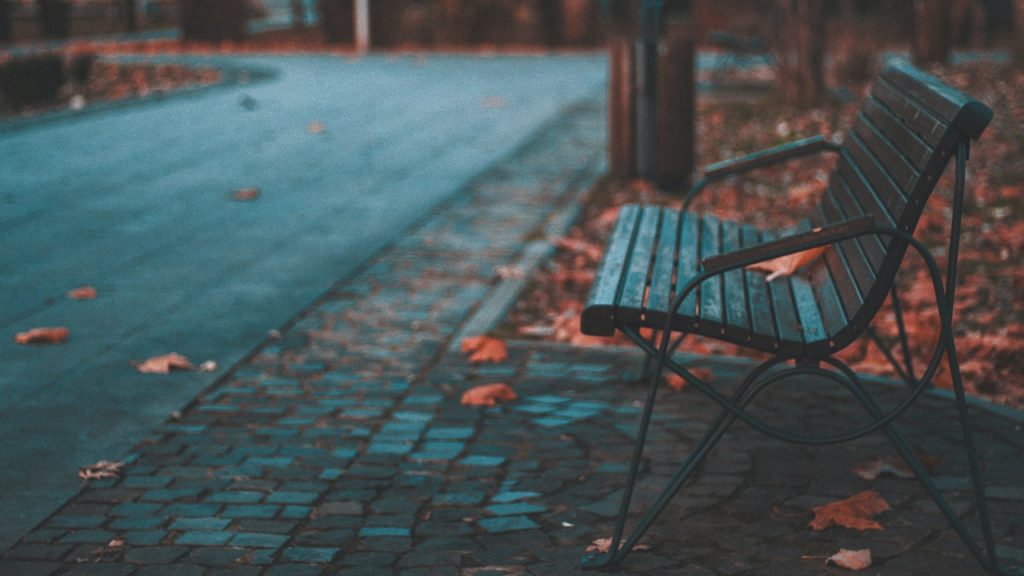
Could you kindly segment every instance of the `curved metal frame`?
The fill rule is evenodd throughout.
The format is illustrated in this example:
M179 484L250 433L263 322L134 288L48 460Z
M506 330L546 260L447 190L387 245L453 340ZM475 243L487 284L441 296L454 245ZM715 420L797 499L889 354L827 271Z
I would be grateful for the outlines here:
M1003 574L999 567L979 463L968 418L966 400L952 328L953 293L956 281L956 258L958 249L963 193L963 177L968 148L965 142L957 150L957 173L953 222L945 289L940 268L927 248L907 231L881 227L850 232L826 241L814 240L757 259L767 259L865 235L882 235L903 242L919 253L928 268L941 324L940 334L926 369L919 379L915 377L901 317L898 321L907 367L901 375L913 387L895 407L885 413L865 389L854 371L833 356L808 361L795 358L776 357L755 367L728 398L672 359L672 324L684 299L708 278L753 264L754 258L738 261L715 271L703 271L688 282L675 298L668 312L659 345L654 347L654 334L648 342L634 326L619 324L618 328L640 346L649 362L653 360L653 369L648 375L649 387L609 551L602 554L592 554L583 559L583 568L606 568L623 560L730 426L738 419L771 437L791 443L818 445L846 442L880 430L900 454L984 570L993 575ZM943 358L948 360L984 545L984 551L941 492L924 466L895 429L891 422L904 412L929 385ZM720 411L696 446L680 465L655 502L637 523L628 537L624 538L625 526L657 394L661 372L667 367L721 406ZM845 433L826 436L795 434L775 427L748 413L746 406L768 387L792 376L816 375L844 386L860 403L873 421L869 424ZM795 365L776 372L769 372L773 367L795 360ZM828 364L833 370L822 369L820 363ZM893 297L894 306L899 307L897 296ZM693 190L684 205L692 199Z

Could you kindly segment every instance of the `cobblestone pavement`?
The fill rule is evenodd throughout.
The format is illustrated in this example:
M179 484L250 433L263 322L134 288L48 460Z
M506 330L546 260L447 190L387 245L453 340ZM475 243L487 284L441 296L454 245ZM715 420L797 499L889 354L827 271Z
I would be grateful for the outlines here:
M553 206L592 181L602 165L601 109L582 107L571 111L509 160L488 171L468 191L346 283L335 287L284 332L138 445L122 478L92 481L61 510L0 555L0 574L7 576L311 575L324 574L484 575L573 573L587 543L609 533L643 389L633 384L640 360L632 351L515 342L505 363L474 367L446 350L455 332L489 291L497 265L507 264L543 224ZM652 549L630 556L620 573L706 575L827 573L823 558L841 548L871 547L877 559L872 574L962 575L980 573L922 491L911 481L885 478L866 483L849 472L861 460L888 454L879 438L830 449L795 448L761 438L742 425L735 427L701 473L644 539ZM1024 493L1020 486L1022 430L1015 422L977 411L996 511L995 522L1004 551L1020 565ZM642 508L714 414L713 406L693 391L665 392L657 414L638 497ZM915 407L907 433L914 447L941 460L936 472L951 491L962 489L964 466L954 451L951 406L928 396ZM877 489L895 508L880 517L885 531L808 530L809 507L869 488ZM849 425L847 399L802 385L764 398L768 415L781 406L805 408L827 426ZM505 381L519 392L517 401L487 410L459 405L459 395L469 385ZM736 361L713 365L715 380L724 386L735 379ZM814 423L797 418L779 425L806 427ZM967 514L967 500L956 496L957 505Z

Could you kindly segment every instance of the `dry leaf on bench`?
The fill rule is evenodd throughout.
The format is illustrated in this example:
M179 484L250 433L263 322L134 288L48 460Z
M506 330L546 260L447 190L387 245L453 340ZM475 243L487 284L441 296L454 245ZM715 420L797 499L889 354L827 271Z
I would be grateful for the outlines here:
M499 402L516 400L517 396L514 390L506 384L502 383L493 383L474 387L464 392L461 398L461 404L472 406L494 406Z
M769 282L783 276L790 276L802 267L814 261L822 255L828 248L828 245L819 247L776 258L762 262L758 262L747 266L747 269L767 272L768 275L765 280Z
M260 189L255 187L250 187L237 190L232 193L232 199L241 202L255 200L260 196Z
M85 480L97 479L114 478L120 476L122 468L126 465L122 462L104 460L91 465L81 467L78 472L79 477Z
M834 564L839 567L855 571L863 570L869 568L872 564L872 558L870 549L854 550L840 549L837 553L829 557L824 564Z
M476 336L465 338L461 344L461 351L468 356L468 361L473 364L482 363L499 363L507 360L507 347L504 341L490 336Z
M832 526L841 526L861 531L870 530L882 530L882 525L872 519L874 516L890 509L889 505L876 491L869 490L857 494L849 498L812 508L814 517L809 526L816 531L824 530Z
M612 543L612 538L600 538L595 540L587 547L586 552L592 552L605 553L609 551ZM635 544L631 551L645 551L650 549L650 546L645 544ZM620 550L624 542L620 542Z
M136 365L136 369L141 373L167 374L173 370L193 370L194 368L186 356L172 352L167 354L150 358Z
M67 292L67 297L76 300L91 300L97 298L97 292L94 287L85 285Z
M326 126L321 122L315 121L308 124L308 132L311 134L320 134L326 132Z
M909 479L914 477L914 473L906 464L901 461L895 460L887 460L879 458L870 462L856 466L852 471L858 476L866 480L874 480L883 475L887 474L898 478Z
M24 332L17 333L14 338L15 342L19 344L44 344L61 343L65 341L69 338L69 329L65 327L49 327L47 328L37 328Z

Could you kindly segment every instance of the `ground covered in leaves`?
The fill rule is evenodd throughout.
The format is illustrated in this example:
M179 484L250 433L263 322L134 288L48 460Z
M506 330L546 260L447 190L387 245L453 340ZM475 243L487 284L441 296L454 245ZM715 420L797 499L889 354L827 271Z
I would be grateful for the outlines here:
M1024 352L1024 301L1018 296L1024 289L1024 143L1020 126L1024 125L1024 104L1018 88L1024 84L1024 67L1015 64L978 62L934 68L930 71L993 107L996 116L981 140L973 146L970 160L954 324L962 368L969 391L985 398L1017 407L1024 407ZM593 191L579 222L566 237L555 240L557 255L539 271L500 332L504 335L570 342L582 345L628 343L624 337L595 338L579 334L579 319L606 240L622 203L651 202L680 205L682 193L657 191L642 182L607 182ZM747 153L797 138L820 134L839 142L851 125L860 101L831 101L812 109L796 109L767 94L761 100L736 102L702 98L698 111L698 158L701 165ZM694 203L694 209L745 221L757 213L760 225L776 227L795 223L790 215L806 213L826 184L829 167L818 156L712 186ZM911 262L899 279L907 323L918 372L931 354L938 326L930 285L920 262ZM942 262L948 240L954 171L949 167L916 232ZM844 351L845 358L860 372L895 375L881 351L865 339ZM738 348L710 341L691 340L684 348L688 351L709 354L750 354ZM884 307L875 327L891 338L897 333L890 307ZM943 370L935 379L940 386L950 386L949 374ZM863 85L858 96L865 95L869 87Z

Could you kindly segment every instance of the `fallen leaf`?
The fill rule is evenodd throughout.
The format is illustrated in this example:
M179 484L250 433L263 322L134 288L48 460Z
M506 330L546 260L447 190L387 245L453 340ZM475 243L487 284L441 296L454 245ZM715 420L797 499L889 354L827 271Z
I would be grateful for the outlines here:
M116 538L111 540L107 544L107 548L120 548L124 546L126 542L123 538Z
M195 368L186 357L177 353L172 352L167 354L150 358L136 365L136 369L141 373L167 374L173 370L192 370Z
M506 384L502 383L489 384L476 386L464 392L461 398L461 404L472 406L494 406L499 402L516 400L517 396L514 390Z
M326 132L326 126L321 122L315 121L308 124L308 132L311 134L320 134Z
M201 372L214 372L218 369L218 365L215 361L211 360L207 360L199 365L197 369Z
M584 255L590 260L596 262L600 260L603 252L602 247L592 242L565 237L557 237L552 240L552 244L557 248Z
M609 551L611 546L612 538L600 538L595 540L587 547L586 551L591 552L605 553ZM637 543L632 549L632 551L643 551L650 550L650 545L642 544ZM620 542L619 548L621 549L624 542Z
M466 338L462 342L461 347L462 353L468 355L468 361L473 364L484 363L500 363L507 359L507 347L504 341L490 336L475 336Z
M840 549L838 552L828 558L825 562L826 566L830 564L834 564L839 567L855 571L863 570L869 568L872 564L871 549L854 550Z
M889 505L876 491L868 490L845 499L812 508L814 517L809 526L816 531L824 530L832 526L840 526L861 531L870 530L882 530L882 525L873 520L872 517L890 509Z
M49 327L45 328L37 328L15 334L14 341L19 344L40 344L61 343L65 341L69 338L69 329L65 327Z
M684 378L673 372L668 372L664 377L665 382L669 387L678 392L682 391L689 384Z
M898 478L909 479L914 477L914 474L904 462L897 460L888 460L879 458L870 462L856 466L852 471L858 476L866 480L874 480L883 475L887 474Z
M524 277L525 273L522 269L515 266L507 265L499 266L495 269L496 275L501 279L520 279Z
M747 266L747 269L766 272L769 273L765 280L769 283L779 277L791 275L802 267L812 262L818 258L827 250L828 246L819 247L776 258L762 262L758 262Z
M67 293L67 297L76 300L91 300L97 298L97 292L95 288L91 286L82 286L72 290Z
M233 200L242 202L256 200L260 195L260 189L255 187L250 187L237 190L232 193L232 198Z
M85 480L112 478L119 477L125 464L117 461L107 461L103 460L91 465L80 467L78 473L79 477Z

